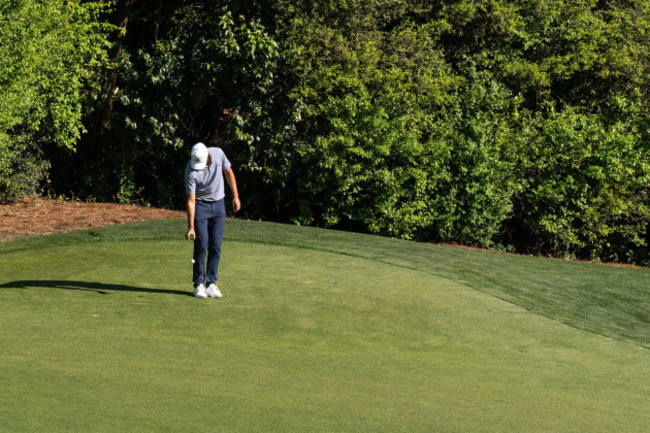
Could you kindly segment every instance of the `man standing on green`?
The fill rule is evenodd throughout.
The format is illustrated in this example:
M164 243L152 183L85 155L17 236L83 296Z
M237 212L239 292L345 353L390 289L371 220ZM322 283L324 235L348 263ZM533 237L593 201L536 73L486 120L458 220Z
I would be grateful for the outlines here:
M209 297L221 299L222 295L216 284L226 215L225 205L224 176L233 194L233 209L236 213L241 207L235 177L229 161L222 150L216 147L207 148L203 143L197 143L192 147L191 158L186 167L185 174L186 207L188 220L188 230L185 236L187 240L194 238L193 275L194 297L203 298ZM206 251L207 253L207 270L206 267Z

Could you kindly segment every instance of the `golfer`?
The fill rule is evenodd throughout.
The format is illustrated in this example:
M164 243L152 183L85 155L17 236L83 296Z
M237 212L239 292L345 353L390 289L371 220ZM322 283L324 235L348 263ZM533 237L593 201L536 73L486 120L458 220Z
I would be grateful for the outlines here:
M202 143L197 143L191 149L191 159L186 166L185 175L186 207L188 220L188 230L185 236L187 240L194 237L193 270L194 297L203 298L210 297L221 299L222 295L216 284L218 277L218 270L226 213L225 207L224 174L233 196L233 209L235 213L241 208L235 177L229 161L222 150L217 147L208 148ZM206 251L207 253L207 269L206 266Z

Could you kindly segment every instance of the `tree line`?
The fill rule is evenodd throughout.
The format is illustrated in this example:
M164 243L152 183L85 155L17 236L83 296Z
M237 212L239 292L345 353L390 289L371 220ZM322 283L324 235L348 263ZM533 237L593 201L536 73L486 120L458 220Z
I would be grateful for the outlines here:
M191 146L198 141L223 148L236 168L246 217L358 231L423 241L448 242L554 256L650 265L650 179L650 3L646 0L473 0L451 1L403 0L254 1L184 0L119 0L112 2L72 0L5 0L0 7L0 200L38 193L179 208L183 203L183 172Z

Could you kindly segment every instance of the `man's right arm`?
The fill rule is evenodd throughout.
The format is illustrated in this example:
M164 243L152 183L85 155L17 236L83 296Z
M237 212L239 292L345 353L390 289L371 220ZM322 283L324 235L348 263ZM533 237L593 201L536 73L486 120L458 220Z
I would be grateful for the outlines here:
M186 207L188 222L188 230L185 237L189 241L191 237L196 238L194 227L195 205L195 194L186 194Z

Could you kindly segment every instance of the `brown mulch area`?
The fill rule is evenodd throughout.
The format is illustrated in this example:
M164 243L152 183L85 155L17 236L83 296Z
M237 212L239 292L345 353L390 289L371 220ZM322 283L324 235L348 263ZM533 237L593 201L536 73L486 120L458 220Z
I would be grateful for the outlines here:
M181 211L151 208L141 206L104 203L94 203L36 198L22 198L12 204L0 204L0 243L27 237L46 234L67 232L71 231L130 222L158 219L185 218L185 213Z

